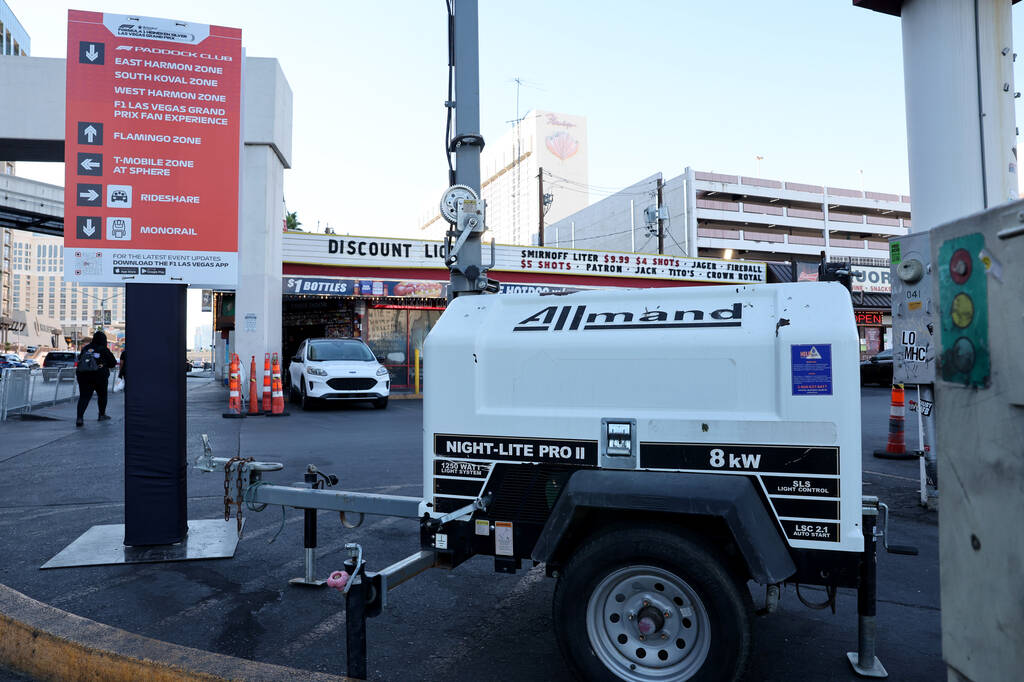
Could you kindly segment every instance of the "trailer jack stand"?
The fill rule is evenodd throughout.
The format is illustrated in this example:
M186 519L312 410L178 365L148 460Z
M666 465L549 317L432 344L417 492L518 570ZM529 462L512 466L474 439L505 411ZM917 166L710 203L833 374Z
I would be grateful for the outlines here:
M290 579L288 584L315 587L323 587L327 581L315 578L316 572L316 559L315 555L317 543L317 509L305 508L304 513L304 539L305 569L304 576Z
M875 654L876 634L877 568L877 547L875 530L876 520L878 516L878 498L866 497L863 512L864 551L860 569L860 583L858 589L858 651L848 652L847 657L854 672L859 676L869 678L887 678L888 674L880 661Z

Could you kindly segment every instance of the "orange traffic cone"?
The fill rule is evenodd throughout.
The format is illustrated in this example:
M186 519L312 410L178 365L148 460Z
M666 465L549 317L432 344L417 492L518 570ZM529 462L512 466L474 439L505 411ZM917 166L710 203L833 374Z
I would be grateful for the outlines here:
M284 411L284 402L280 363L277 353L274 353L272 363L272 407L271 412L265 414L267 416L288 416Z
M906 452L905 441L905 399L903 384L893 384L891 394L891 402L888 439L886 449L873 451L876 458L890 459L916 459L918 454Z
M272 409L272 388L271 365L271 354L266 352L265 357L262 396L262 409L265 414L271 413Z
M240 418L246 416L242 411L240 387L239 382L239 360L237 354L232 354L229 369L229 394L228 411L221 415L225 418Z
M249 404L248 415L256 415L260 414L260 400L257 382L256 381L256 371L255 356L252 356L249 380L250 389L249 392Z

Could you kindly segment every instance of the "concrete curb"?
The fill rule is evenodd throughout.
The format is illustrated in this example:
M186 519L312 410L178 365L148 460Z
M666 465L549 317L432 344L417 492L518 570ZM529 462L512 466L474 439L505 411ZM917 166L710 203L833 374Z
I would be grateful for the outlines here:
M45 680L90 680L166 682L190 680L282 680L307 680L313 682L346 682L351 678L250 661L151 639L71 614L30 598L0 583L0 664Z

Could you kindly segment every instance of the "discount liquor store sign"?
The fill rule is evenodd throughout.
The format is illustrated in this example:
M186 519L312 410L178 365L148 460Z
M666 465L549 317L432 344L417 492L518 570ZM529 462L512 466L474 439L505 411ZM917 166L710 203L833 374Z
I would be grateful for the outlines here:
M237 281L242 36L239 29L138 16L70 10L68 28L65 177L65 278L71 281L114 284L167 282L231 288Z

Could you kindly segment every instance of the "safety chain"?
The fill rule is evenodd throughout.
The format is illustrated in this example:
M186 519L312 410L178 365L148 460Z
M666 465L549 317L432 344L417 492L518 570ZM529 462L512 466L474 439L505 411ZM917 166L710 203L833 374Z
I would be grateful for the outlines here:
M232 504L236 505L237 532L241 535L242 523L242 505L243 499L242 484L244 464L254 461L252 457L245 458L236 456L229 459L224 466L225 471L224 490L224 504L225 508L224 513L225 521L230 520L231 513L230 508ZM232 465L238 463L236 474L236 497L233 499L230 495L230 474Z

